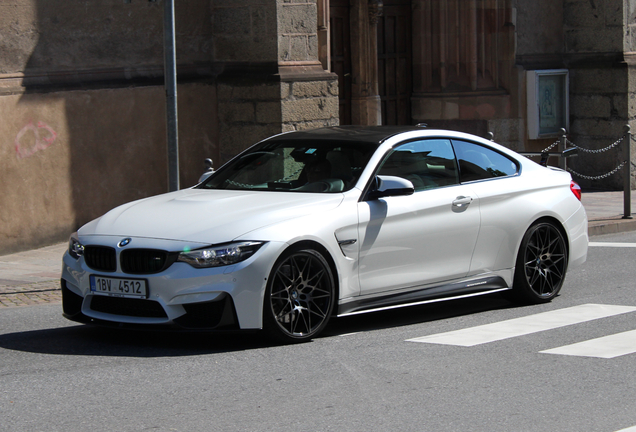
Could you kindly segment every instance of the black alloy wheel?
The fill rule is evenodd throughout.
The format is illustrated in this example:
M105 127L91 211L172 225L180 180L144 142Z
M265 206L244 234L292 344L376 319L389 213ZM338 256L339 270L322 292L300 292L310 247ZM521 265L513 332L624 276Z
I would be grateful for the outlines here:
M531 303L543 303L551 301L560 291L565 277L568 261L566 242L564 236L556 226L549 222L539 222L529 228L522 240L517 260L513 288L521 299Z
M330 267L321 253L312 249L292 248L284 253L275 264L268 281L263 313L263 327L271 337L278 341L286 343L295 342L303 342L309 340L322 331L329 321L334 306L335 288L334 278Z

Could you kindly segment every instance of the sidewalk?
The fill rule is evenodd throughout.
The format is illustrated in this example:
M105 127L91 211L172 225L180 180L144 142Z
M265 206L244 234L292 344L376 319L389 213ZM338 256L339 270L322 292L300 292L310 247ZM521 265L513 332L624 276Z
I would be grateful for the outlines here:
M42 248L4 256L0 256L0 308L30 305L46 303L61 303L61 294L59 283L63 254L67 248L67 242ZM636 230L636 219L622 219L624 208L623 199L623 192L584 192L582 200L588 215L590 236ZM636 208L636 191L632 191L632 209Z
M60 278L63 254L68 246L66 242L38 249L8 255L0 256L0 307L7 307L31 305L44 303L61 302Z
M590 236L623 232L636 230L636 216L632 219L623 219L624 211L624 192L584 192L582 195L582 202L586 210L589 222L588 227L588 232ZM631 191L631 205L632 215L636 215L636 191Z

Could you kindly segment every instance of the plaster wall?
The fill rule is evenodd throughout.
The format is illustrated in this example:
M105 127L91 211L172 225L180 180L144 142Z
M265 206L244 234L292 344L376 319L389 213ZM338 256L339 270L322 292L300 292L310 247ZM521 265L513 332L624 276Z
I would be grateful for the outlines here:
M37 245L63 240L80 226L119 204L168 191L167 152L165 137L165 106L163 89L159 87L58 92L52 94L14 95L0 97L0 162L0 194L2 201L0 208L0 254L8 253ZM210 119L215 117L214 104L210 104L216 97L214 87L190 84L179 86L180 106L189 108L180 119L180 180L182 187L194 185L204 169L204 158L214 156L218 151L214 143L216 130Z

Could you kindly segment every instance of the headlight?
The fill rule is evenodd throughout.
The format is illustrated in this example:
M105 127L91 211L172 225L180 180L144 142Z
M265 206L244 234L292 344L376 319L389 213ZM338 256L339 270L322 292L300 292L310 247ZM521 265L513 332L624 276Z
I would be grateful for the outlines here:
M84 253L84 245L81 244L78 239L77 234L78 233L73 233L75 234L72 234L69 240L69 247L68 249L69 255L75 259L79 259Z
M256 252L264 243L262 242L252 242L246 241L214 246L196 250L181 252L178 257L177 261L184 262L196 268L205 268L231 265L246 260Z

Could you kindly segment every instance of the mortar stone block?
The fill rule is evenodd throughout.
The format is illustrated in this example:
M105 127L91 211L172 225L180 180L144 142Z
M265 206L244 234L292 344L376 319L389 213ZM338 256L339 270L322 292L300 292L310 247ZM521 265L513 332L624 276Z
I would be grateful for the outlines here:
M281 100L285 100L289 98L291 94L291 87L292 87L291 83L285 82L281 82L280 91L280 98Z
M611 112L612 106L610 97L597 94L589 94L587 95L573 95L570 100L570 107L571 115L577 118L590 118L609 119L611 116Z
M249 34L251 30L250 8L246 7L233 7L229 8L215 8L212 20L213 18L214 33L218 35L228 35Z
M243 122L248 122L253 123L255 120L255 110L254 103L248 102L229 102L231 103L219 104L219 112L222 122L229 124Z
M606 145L610 144L621 137L624 133L624 122L614 120L592 119L575 119L571 124L568 133L577 136L586 137L586 139L598 138L607 140Z
M517 142L519 141L520 133L520 119L511 118L513 119L501 119L489 120L488 123L489 131L493 133L495 142L500 143L512 141Z
M625 118L629 118L628 105L628 94L617 94L612 96L612 117Z
M316 33L317 29L317 9L315 3L300 3L296 4L283 5L281 17L281 25L280 32L284 34L309 34Z
M256 123L281 123L281 113L280 102L261 102L256 104Z
M316 81L314 82L299 82L293 83L292 87L293 91L292 95L296 98L323 97L329 96L329 83L325 81Z
M623 35L622 28L603 28L592 31L589 29L566 30L566 53L595 52L622 52L623 46Z
M329 84L329 94L336 96L340 95L339 94L339 85L337 79L332 81Z
M619 93L626 91L628 84L627 74L624 69L577 69L570 75L570 90L572 94L583 94L592 93L596 94L600 93L604 94Z
M564 2L564 23L566 27L581 28L587 28L588 32L590 28L601 28L605 26L604 10L598 8L591 2Z
M282 104L282 117L284 122L305 121L312 119L328 119L339 116L339 103L338 98L332 97L327 98L316 98L285 101Z
M234 88L233 97L234 100L251 101L257 101L278 100L280 97L279 83L271 84L248 86L238 86Z
M290 60L295 61L303 61L310 60L310 55L308 43L308 39L306 35L301 35L297 36L290 36Z

